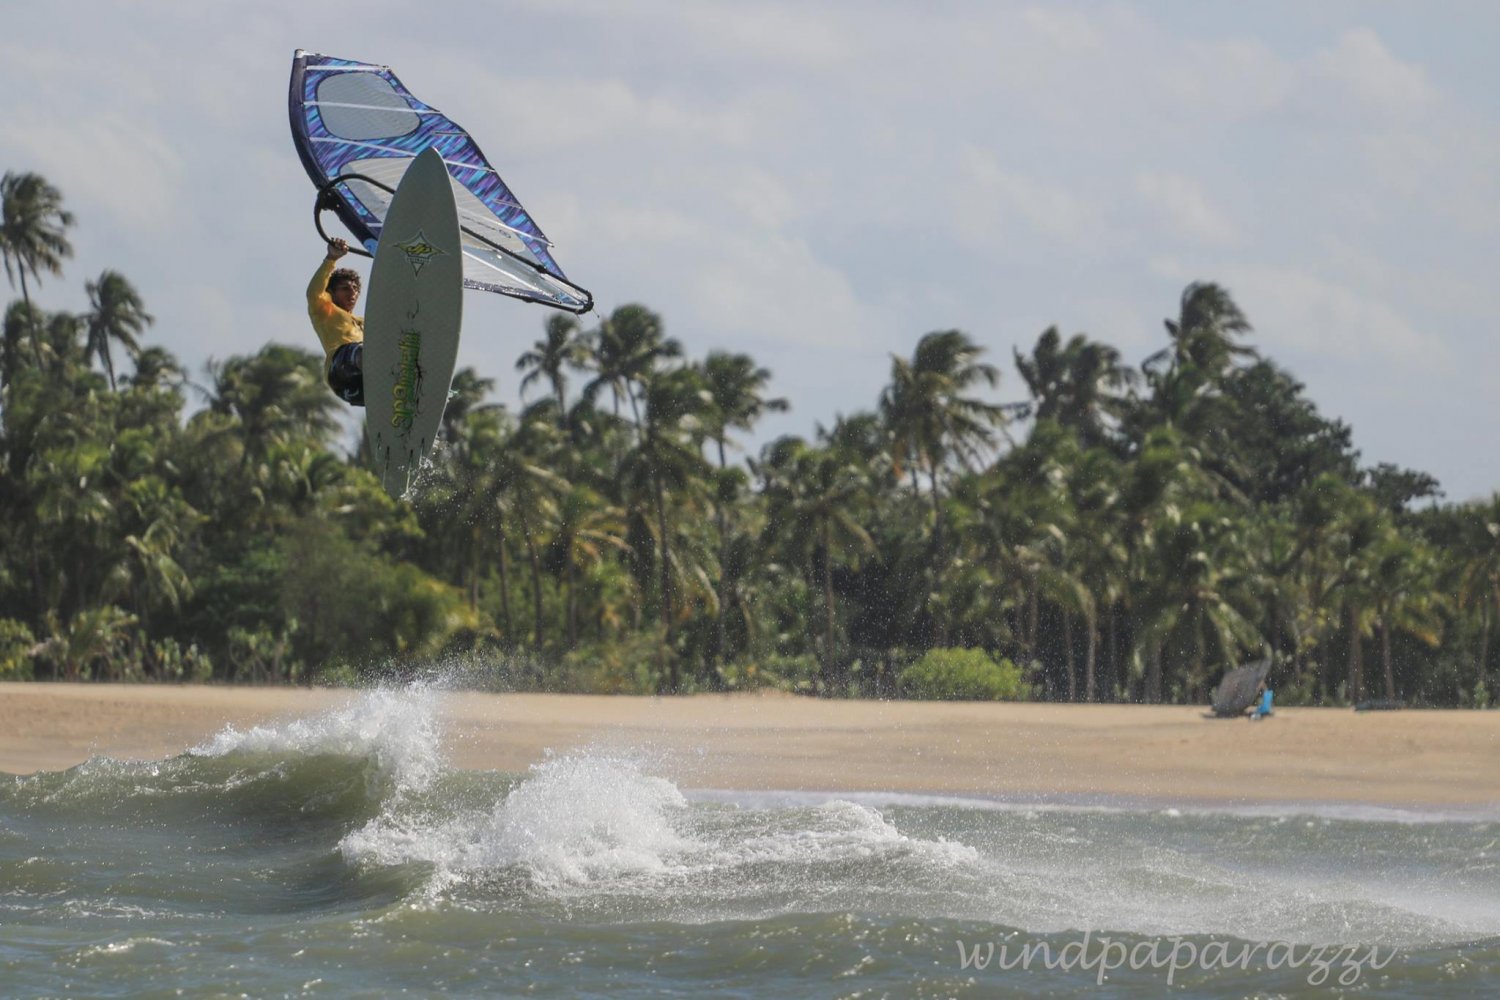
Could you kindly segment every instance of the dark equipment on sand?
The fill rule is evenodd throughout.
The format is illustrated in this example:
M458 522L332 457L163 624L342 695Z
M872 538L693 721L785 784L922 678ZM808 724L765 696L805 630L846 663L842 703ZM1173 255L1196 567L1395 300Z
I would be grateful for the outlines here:
M1354 708L1355 712L1403 710L1407 707L1404 701L1397 699L1373 699L1355 703Z
M1234 669L1225 674L1212 696L1212 711L1215 717L1239 717L1256 702L1271 666L1270 659L1263 659Z

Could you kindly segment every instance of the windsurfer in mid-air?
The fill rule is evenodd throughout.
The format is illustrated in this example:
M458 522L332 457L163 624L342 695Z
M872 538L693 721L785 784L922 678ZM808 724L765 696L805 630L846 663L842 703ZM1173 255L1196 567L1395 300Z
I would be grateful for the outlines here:
M341 399L353 406L364 406L362 363L364 332L363 319L352 313L360 295L362 283L359 273L349 268L334 269L336 262L349 252L347 244L342 238L329 241L327 253L307 288L307 297L309 317L327 356L326 373L329 386Z

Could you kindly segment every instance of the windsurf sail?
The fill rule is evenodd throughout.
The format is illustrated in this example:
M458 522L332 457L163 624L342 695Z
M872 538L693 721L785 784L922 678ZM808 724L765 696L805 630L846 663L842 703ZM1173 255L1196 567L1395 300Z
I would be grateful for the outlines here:
M1271 666L1268 658L1232 669L1226 673L1212 695L1212 711L1217 715L1227 717L1238 716L1256 702Z
M551 254L553 246L464 129L411 94L388 67L297 50L294 57L289 90L290 125L301 160L319 191L314 220L325 210L333 210L370 256L374 253L394 189L415 156L431 146L441 154L453 186L462 235L465 287L498 293L580 314L592 309L592 294L567 279Z

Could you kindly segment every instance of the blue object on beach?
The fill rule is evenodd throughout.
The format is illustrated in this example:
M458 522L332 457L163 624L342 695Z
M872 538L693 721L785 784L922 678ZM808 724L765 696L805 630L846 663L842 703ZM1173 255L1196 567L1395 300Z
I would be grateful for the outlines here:
M1259 719L1273 714L1272 704L1273 700L1273 691L1267 688L1263 693L1259 703L1252 714L1252 719Z

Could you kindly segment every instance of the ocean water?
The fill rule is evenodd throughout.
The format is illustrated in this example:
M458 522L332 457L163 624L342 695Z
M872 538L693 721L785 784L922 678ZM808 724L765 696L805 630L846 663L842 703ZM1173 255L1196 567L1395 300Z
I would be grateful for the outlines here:
M1485 996L1500 990L1500 816L1351 808L1197 809L891 795L787 794L683 790L649 747L592 749L549 757L522 775L456 770L442 755L441 692L421 687L365 693L338 711L246 732L229 730L173 759L148 763L95 759L65 772L0 777L0 997L462 996L571 997L1112 997Z

